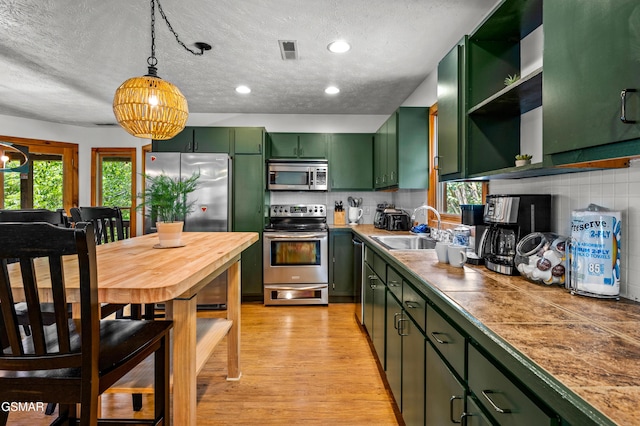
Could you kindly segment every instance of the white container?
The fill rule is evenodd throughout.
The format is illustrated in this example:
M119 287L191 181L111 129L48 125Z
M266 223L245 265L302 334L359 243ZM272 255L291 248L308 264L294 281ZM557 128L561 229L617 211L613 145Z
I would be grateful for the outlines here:
M588 296L606 298L618 298L620 290L620 255L621 215L620 211L611 211L605 208L592 204L587 209L572 211L569 267L569 278L566 286L574 293Z

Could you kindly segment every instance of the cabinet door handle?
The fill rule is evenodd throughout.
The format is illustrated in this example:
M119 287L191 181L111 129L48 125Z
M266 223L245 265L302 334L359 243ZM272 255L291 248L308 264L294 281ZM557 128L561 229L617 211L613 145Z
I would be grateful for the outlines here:
M473 416L471 413L463 412L460 418L460 423L464 425L462 426L466 426L467 424L467 418Z
M452 396L451 397L449 401L450 409L450 420L452 423L459 424L463 421L460 420L455 420L453 414L453 404L454 400L458 399L462 400L462 397L460 396L454 396L456 395ZM462 420L462 415L461 418Z
M390 286L388 287L399 287L400 285L397 281L393 280L391 280L388 285Z
M417 303L412 301L405 301L404 304L408 307L406 308L412 309L416 309L420 307L421 306Z
M634 89L625 89L621 91L621 116L620 118L623 123L630 124L636 123L636 121L634 120L628 120L626 117L626 96L627 92L635 92L638 90Z
M401 336L408 336L408 333L404 333L404 328L401 324L401 323L409 321L408 320L404 318L400 318L398 321L398 334Z
M496 412L503 414L511 413L511 410L507 408L502 408L497 405L490 397L489 394L494 394L495 392L491 390L482 390L482 395L485 397Z
M397 331L399 329L398 320L398 316L400 316L402 315L401 311L400 313L395 313L394 316L394 327Z
M198 151L198 143L194 141L194 151Z
M434 155L434 170L435 170L439 172L439 158L441 157L440 155L436 155L435 157Z
M431 336L435 339L437 343L442 344L448 344L449 342L442 340L436 336L441 335L445 334L444 333L436 332L430 332Z

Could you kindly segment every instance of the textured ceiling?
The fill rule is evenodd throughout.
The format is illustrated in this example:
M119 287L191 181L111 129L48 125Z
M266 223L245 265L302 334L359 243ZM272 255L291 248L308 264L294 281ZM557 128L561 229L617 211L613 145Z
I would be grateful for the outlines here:
M436 66L440 58L492 8L497 0L161 0L162 7L175 30L187 46L201 40L212 44L214 48L203 56L193 56L178 45L156 9L156 56L158 60L158 75L178 86L188 100L190 113L340 114L389 114L406 99ZM0 0L0 114L86 126L115 123L111 105L114 91L125 79L147 73L146 59L150 54L150 0ZM277 40L296 40L300 58L295 61L282 61ZM341 55L331 54L326 47L329 42L341 37L353 44L350 52ZM252 94L239 96L234 89L241 84L251 86ZM327 96L323 90L331 84L342 90L338 96Z

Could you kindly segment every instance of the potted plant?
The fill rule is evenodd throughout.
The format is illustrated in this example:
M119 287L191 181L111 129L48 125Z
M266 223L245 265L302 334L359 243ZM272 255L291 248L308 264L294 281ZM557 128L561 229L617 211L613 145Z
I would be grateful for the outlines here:
M187 203L187 195L196 190L200 174L196 172L186 179L173 178L163 173L155 176L145 175L146 186L144 193L138 196L144 199L138 208L145 208L147 217L151 220L155 220L159 239L159 247L181 247L181 235L185 218L194 208L195 200Z
M531 163L531 160L532 156L528 154L520 154L515 156L515 163L516 167L518 167L526 165Z

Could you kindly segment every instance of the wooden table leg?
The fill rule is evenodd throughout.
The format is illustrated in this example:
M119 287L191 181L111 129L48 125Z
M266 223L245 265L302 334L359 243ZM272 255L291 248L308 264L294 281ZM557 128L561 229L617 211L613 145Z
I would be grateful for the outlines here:
M175 299L169 303L168 312L172 314L173 324L173 359L172 363L173 373L173 401L172 405L174 425L196 426L197 379L196 374L196 330L197 308L197 296L187 299Z
M227 319L231 320L233 324L227 335L228 367L228 375L227 380L239 380L241 376L240 363L240 336L241 314L241 293L240 286L241 278L240 273L241 267L240 260L230 266L227 271Z

